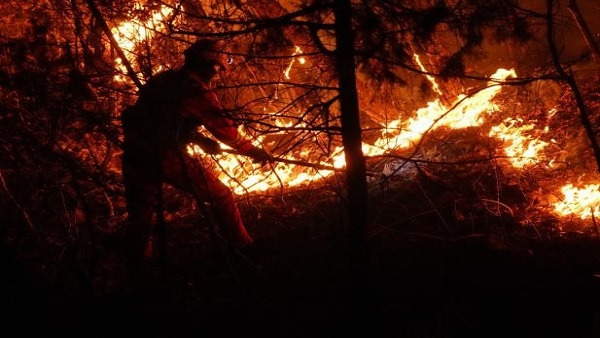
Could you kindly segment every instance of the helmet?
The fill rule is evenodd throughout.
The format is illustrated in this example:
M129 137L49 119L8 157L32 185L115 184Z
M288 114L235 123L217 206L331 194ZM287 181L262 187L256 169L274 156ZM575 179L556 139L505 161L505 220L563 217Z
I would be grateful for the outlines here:
M219 67L223 70L227 68L227 55L221 51L223 48L223 42L219 40L202 39L197 41L184 51L185 62L189 64L196 64L200 63L207 64L211 64Z

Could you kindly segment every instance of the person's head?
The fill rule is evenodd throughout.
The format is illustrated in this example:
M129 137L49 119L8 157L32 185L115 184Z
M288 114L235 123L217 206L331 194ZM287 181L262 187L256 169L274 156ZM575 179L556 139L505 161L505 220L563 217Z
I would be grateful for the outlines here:
M225 70L227 66L227 56L222 52L223 46L222 42L218 40L203 39L197 41L184 51L185 62L184 63L184 67L197 72L208 80L210 80L217 72Z

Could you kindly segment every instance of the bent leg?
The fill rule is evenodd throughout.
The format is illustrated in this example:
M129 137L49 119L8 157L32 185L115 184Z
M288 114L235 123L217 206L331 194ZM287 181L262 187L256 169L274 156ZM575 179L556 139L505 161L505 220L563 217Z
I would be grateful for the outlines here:
M165 181L174 186L193 195L199 204L205 201L210 203L212 211L216 217L221 231L227 240L237 245L246 245L252 243L252 239L244 226L239 210L236 205L232 194L229 188L222 183L208 168L204 168L200 162L178 152L168 152L163 158L162 168Z
M133 283L140 283L142 265L145 247L152 229L153 217L155 213L161 186L158 173L158 162L145 160L137 156L130 156L124 155L122 162L122 167L125 190L127 211L128 215L129 225L126 231L127 243L128 267Z

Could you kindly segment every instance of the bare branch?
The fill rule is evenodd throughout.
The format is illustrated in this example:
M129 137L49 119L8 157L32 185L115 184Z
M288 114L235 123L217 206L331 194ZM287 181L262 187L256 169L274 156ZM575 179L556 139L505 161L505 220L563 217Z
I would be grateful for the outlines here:
M573 76L567 73L563 68L560 62L560 56L554 41L553 18L553 0L546 0L547 10L546 16L547 22L547 39L554 66L557 72L563 81L567 83L573 92L580 115L581 121L592 147L596 162L598 171L600 172L600 147L596 138L583 96Z

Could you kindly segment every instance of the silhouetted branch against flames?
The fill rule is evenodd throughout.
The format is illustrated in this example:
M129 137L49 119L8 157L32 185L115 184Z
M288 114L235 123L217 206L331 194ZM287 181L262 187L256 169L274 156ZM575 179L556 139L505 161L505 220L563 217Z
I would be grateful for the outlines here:
M9 2L0 6L9 18L27 18L0 31L2 60L0 95L8 115L0 117L2 158L10 169L2 168L3 181L19 206L28 206L14 186L29 175L37 177L39 170L30 159L38 152L59 152L70 157L56 156L52 163L65 162L62 169L84 186L82 196L98 187L115 201L119 201L120 112L136 99L136 88L159 71L178 68L182 63L182 51L198 37L220 38L226 42L222 52L231 58L229 73L213 82L216 94L248 137L272 152L277 162L271 167L261 168L244 157L226 154L209 157L213 164L225 169L222 180L238 194L269 193L271 189L301 189L307 185L332 184L346 169L342 136L339 73L336 69L336 24L333 8L335 1L138 1L59 0L50 2L24 2L21 9ZM594 41L586 41L586 53L563 55L576 39L560 40L562 31L574 27L584 27L583 18L553 5L552 1L530 8L516 1L375 1L351 2L351 26L356 38L353 44L362 150L365 155L370 183L380 176L375 169L386 166L391 169L384 174L391 179L404 175L412 164L444 168L488 161L508 175L528 175L552 185L544 188L565 200L547 198L547 210L564 201L556 216L583 216L597 201L578 209L577 198L594 194L597 177L586 171L592 158L600 169L600 150L596 141L598 116L593 81L581 80L586 71L588 55L596 56ZM447 136L476 129L477 139L490 143L490 154L452 157L443 153ZM19 151L16 140L37 138L41 145L27 152ZM578 137L578 123L589 141L585 147ZM190 156L208 157L190 145ZM501 75L493 75L499 67L505 70ZM580 115L576 122L570 120L573 113ZM530 94L526 100L519 96L526 91ZM565 83L568 89L557 86L556 82ZM32 211L25 210L36 224ZM546 36L539 42L534 36Z
M554 7L554 0L547 0L547 39L554 67L559 75L561 80L565 81L569 86L574 95L581 120L583 126L590 142L596 162L597 171L600 172L600 146L598 143L597 137L591 123L587 107L580 90L574 77L566 72L560 62L560 57L554 39L554 17L553 13ZM593 55L598 56L595 52ZM574 8L572 4L570 8Z
M117 53L119 57L122 61L126 69L129 76L139 89L143 85L138 78L129 61L116 40L113 35L110 28L104 19L103 15L99 10L94 1L95 0L85 0L92 13L100 25L110 42L111 46Z

